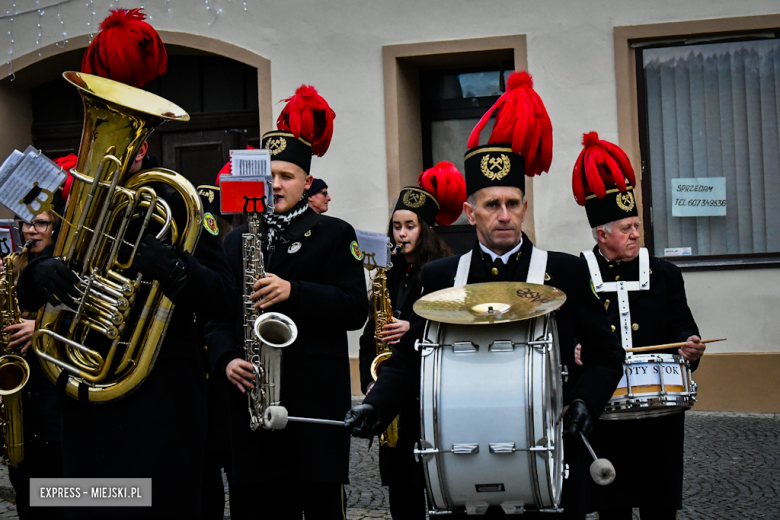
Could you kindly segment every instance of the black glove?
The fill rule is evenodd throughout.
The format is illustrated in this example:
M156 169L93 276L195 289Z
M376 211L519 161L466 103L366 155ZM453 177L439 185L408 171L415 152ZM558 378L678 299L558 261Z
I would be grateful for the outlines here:
M577 435L581 432L587 435L593 429L593 419L586 403L580 400L576 400L570 404L563 418L563 434Z
M34 264L30 279L38 292L38 307L43 306L44 300L55 306L62 303L70 307L75 305L74 299L80 298L80 294L76 287L80 280L76 274L65 265L63 261L58 258L51 257Z
M147 280L158 280L164 293L176 293L185 283L189 272L188 263L177 254L171 246L164 244L151 234L147 234L142 238L134 259L134 264Z
M346 428L350 431L353 436L369 439L373 438L378 433L379 427L379 412L371 404L361 404L348 411L344 420Z

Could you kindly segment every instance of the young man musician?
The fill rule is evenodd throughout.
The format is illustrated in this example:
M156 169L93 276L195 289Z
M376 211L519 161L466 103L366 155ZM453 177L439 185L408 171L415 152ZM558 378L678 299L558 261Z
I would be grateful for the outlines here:
M562 503L565 518L581 519L585 517L585 487L589 463L579 432L588 433L620 379L624 354L611 330L603 307L591 287L585 262L568 254L537 251L522 230L527 204L524 200L525 178L548 170L552 159L552 128L542 101L533 89L530 76L523 71L509 77L506 92L478 123L470 137L465 162L468 201L464 206L469 222L476 227L477 239L472 250L462 257L452 257L431 263L422 272L424 295L453 285L464 278L468 284L495 281L528 281L550 285L561 289L567 296L566 302L557 312L562 364L570 368L568 382L564 384L563 403L568 406L563 418L566 461L572 471L564 484ZM401 402L419 390L420 354L414 350L414 341L422 336L423 320L418 318L393 352L375 386L361 405L351 410L346 419L354 435L365 436L386 425L395 415ZM580 371L573 370L575 338L579 339L589 363ZM479 146L479 132L495 112L496 120L489 144ZM487 514L504 517L502 509L490 508ZM531 269L531 265L546 261L543 270Z
M656 258L640 247L640 221L633 187L637 181L627 155L617 145L599 139L595 131L584 135L582 152L575 163L573 174L574 195L578 203L584 206L597 245L581 254L587 261L595 287L607 310L613 329L626 349L680 342L686 343L682 348L648 352L648 354L677 354L687 359L695 371L705 348L687 302L681 270L672 263ZM588 491L589 510L598 510L600 520L631 520L633 507L639 507L642 520L674 520L682 506L684 411L660 417L625 420L600 420L592 433L594 450L601 456L610 459L615 467L616 480L606 487L590 485ZM636 287L627 284L628 313L619 311L618 281L636 283Z
M230 321L235 292L221 243L209 224L209 213L204 213L204 220L192 223L203 228L192 255L178 252L149 231L143 237L132 265L123 275L134 279L137 272L143 274L143 282L159 281L160 290L175 306L152 369L140 385L122 398L101 403L88 401L89 385L81 383L78 400L62 393L62 444L64 476L71 478L152 478L151 507L65 507L65 518L200 518L200 492L206 440L206 376L200 354L201 346L193 321L198 319ZM85 54L83 71L140 86L165 71L165 50L155 30L145 22L139 9L114 11L101 25L102 30ZM37 309L46 304L72 303L80 297L78 276L48 250L29 263L22 273L19 283L20 303L27 309ZM152 183L150 187L168 204L181 232L190 209L186 208L182 197L170 186ZM134 157L124 158L129 164L125 178L149 166L147 143L143 143ZM61 390L68 382L69 371L63 371L57 385ZM127 237L132 237L141 219L132 219ZM75 213L69 222L62 221L61 233L78 217ZM139 70L127 69L127 63L141 63ZM128 258L127 246L120 248L120 258ZM139 49L139 39L146 43L142 53ZM116 42L135 43L124 46Z
M365 322L369 308L360 250L353 227L344 221L315 213L308 205L305 189L311 186L311 154L322 156L329 146L335 114L312 86L301 86L289 101L276 123L279 129L263 135L262 147L271 151L274 213L261 215L260 230L266 275L255 282L250 292L256 309L283 313L297 324L298 339L283 349L281 367L281 404L291 416L339 420L350 407L351 394L347 331L359 329ZM231 483L231 516L236 519L264 517L278 519L299 518L345 519L344 484L348 483L350 438L344 427L289 422L283 430L251 430L246 392L254 387L253 365L246 360L243 345L235 340L235 349L220 354L215 372L225 373L233 386L230 402L234 476ZM246 224L233 230L224 241L231 272L240 288L245 283L242 235L248 231ZM244 338L244 316L236 316L236 337Z

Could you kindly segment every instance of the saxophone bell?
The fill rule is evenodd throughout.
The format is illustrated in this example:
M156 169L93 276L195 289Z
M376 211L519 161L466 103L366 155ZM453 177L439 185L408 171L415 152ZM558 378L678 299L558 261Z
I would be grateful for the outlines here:
M297 338L297 328L295 324L290 318L283 314L275 312L268 312L262 314L255 320L253 329L256 336L263 343L275 348L283 348L288 346L294 342Z

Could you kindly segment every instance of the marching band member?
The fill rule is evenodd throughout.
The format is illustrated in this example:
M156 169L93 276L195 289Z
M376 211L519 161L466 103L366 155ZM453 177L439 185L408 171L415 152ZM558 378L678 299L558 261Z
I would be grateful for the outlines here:
M61 437L61 409L54 384L49 379L33 355L28 354L35 328L36 313L20 309L23 315L21 323L7 326L3 332L10 335L9 348L21 350L27 361L30 371L29 378L22 390L22 398L24 442L24 459L17 466L9 465L9 477L16 494L16 511L21 520L64 518L62 507L30 508L30 478L58 478L63 477ZM12 269L17 283L22 270L32 260L42 255L54 242L59 222L56 211L60 213L67 197L66 192L57 191L53 203L53 211L45 211L36 216L31 222L19 221L18 227L24 243L29 244L27 250L17 255L12 265L7 265L5 269ZM71 154L54 161L66 171L75 164L75 155ZM8 262L8 256L3 261Z
M692 370L696 369L706 347L700 341L698 328L688 306L681 270L673 264L649 255L645 248L640 248L640 221L633 188L636 182L633 169L625 152L614 144L599 139L595 131L584 135L583 150L573 168L573 190L577 202L584 206L597 246L583 253L595 282L639 281L643 263L649 270L648 287L628 291L629 313L620 314L619 295L614 291L599 292L616 335L621 338L624 349L685 341L683 348L656 353L679 354L690 361ZM592 434L593 449L600 455L613 461L616 472L616 480L607 487L591 485L588 494L589 509L598 510L600 520L631 520L633 507L639 507L641 519L674 520L682 506L684 416L683 412L660 417L625 420L599 420ZM582 363L589 364L587 350L582 348Z
M303 85L289 99L277 122L278 130L266 133L262 139L263 148L270 150L273 182L274 214L262 214L260 222L266 276L254 284L252 298L257 309L283 313L298 325L298 339L282 351L281 404L289 410L289 415L339 420L350 407L351 393L347 331L359 329L366 320L368 305L361 253L353 227L341 220L317 214L309 207L305 191L312 184L311 167L312 154L323 156L330 143L334 113L313 87ZM350 435L342 428L311 424L291 423L280 431L250 430L245 391L254 387L253 365L245 360L243 345L234 340L236 348L218 355L216 366L235 386L230 397L234 475L231 484L231 516L237 519L258 517L258 505L266 518L308 518L341 519L345 518L345 497L343 485L348 482ZM224 241L230 267L235 282L244 287L242 235L249 229L244 225L233 230ZM236 319L238 337L243 338L244 317L239 315Z
M624 353L611 329L604 309L591 287L586 265L583 260L563 253L537 251L522 230L527 204L524 200L525 176L537 175L548 170L552 159L552 127L542 101L533 89L531 77L524 71L509 77L506 91L480 121L471 134L465 159L468 201L464 206L469 222L476 227L477 239L471 252L461 257L451 257L428 264L421 275L425 294L454 285L458 274L470 283L497 281L526 281L532 272L547 284L561 289L567 296L566 302L557 312L562 364L574 368L574 351L578 338L589 358L582 370L572 370L564 386L563 401L567 406L563 418L566 460L571 472L563 487L562 503L565 518L583 519L585 515L585 489L590 461L578 433L589 431L619 382ZM385 427L398 412L401 404L419 391L420 354L414 350L414 341L422 337L424 320L416 319L394 350L375 386L361 405L349 411L345 419L355 435L368 436ZM496 118L489 144L479 146L479 133L494 113ZM503 510L488 509L488 514L503 516Z
M174 304L175 308L153 368L141 385L123 399L97 404L61 396L64 476L75 478L152 478L152 507L106 507L66 508L66 518L199 518L201 485L206 438L206 381L193 317L202 314L208 320L231 321L234 290L221 243L210 225L214 221L206 212L199 241L192 255L180 254L150 233L144 234L133 263L145 280L158 280L162 291ZM155 30L145 22L140 9L117 9L101 25L101 30L85 53L83 70L139 87L165 71L165 50ZM55 305L78 297L78 278L60 259L44 254L29 263L20 277L20 302L26 309L38 309L47 302ZM186 211L179 195L170 187L152 182L151 186L171 207L174 220L182 222ZM149 161L146 155L149 145L143 142L128 171L128 175L140 171Z
M387 289L395 320L384 325L380 338L389 345L395 345L409 328L414 304L422 293L420 272L428 263L453 254L449 248L433 229L434 224L450 225L460 216L466 196L465 182L461 173L450 162L442 162L420 174L419 184L427 188L407 187L402 189L390 221L388 235L394 247L403 246L393 258L393 267L387 273ZM383 485L388 486L390 511L393 518L407 520L426 519L425 485L421 464L414 459L413 446L419 439L419 404L415 399L405 403L399 417L398 440L394 447L384 442L379 449L380 473ZM360 365L361 387L365 394L369 393L374 384L370 366L376 355L375 320L370 318L360 339Z
M318 178L314 178L310 187L306 191L310 207L316 212L320 214L325 214L328 210L328 206L331 198L328 192L328 187L324 180Z

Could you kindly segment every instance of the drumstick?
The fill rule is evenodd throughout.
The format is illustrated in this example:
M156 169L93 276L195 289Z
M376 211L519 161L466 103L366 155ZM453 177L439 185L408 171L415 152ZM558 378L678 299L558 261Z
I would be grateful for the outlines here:
M687 342L680 342L678 343L674 343L651 346L626 349L626 352L641 352L679 348L683 347ZM715 342L724 341L728 338L721 338L717 339L700 340L701 343L711 343Z
M598 458L584 434L580 432L581 437L584 443L594 460L590 467L590 473L595 483L602 486L607 485L613 482L616 476L616 473L613 464L608 459L602 458Z

